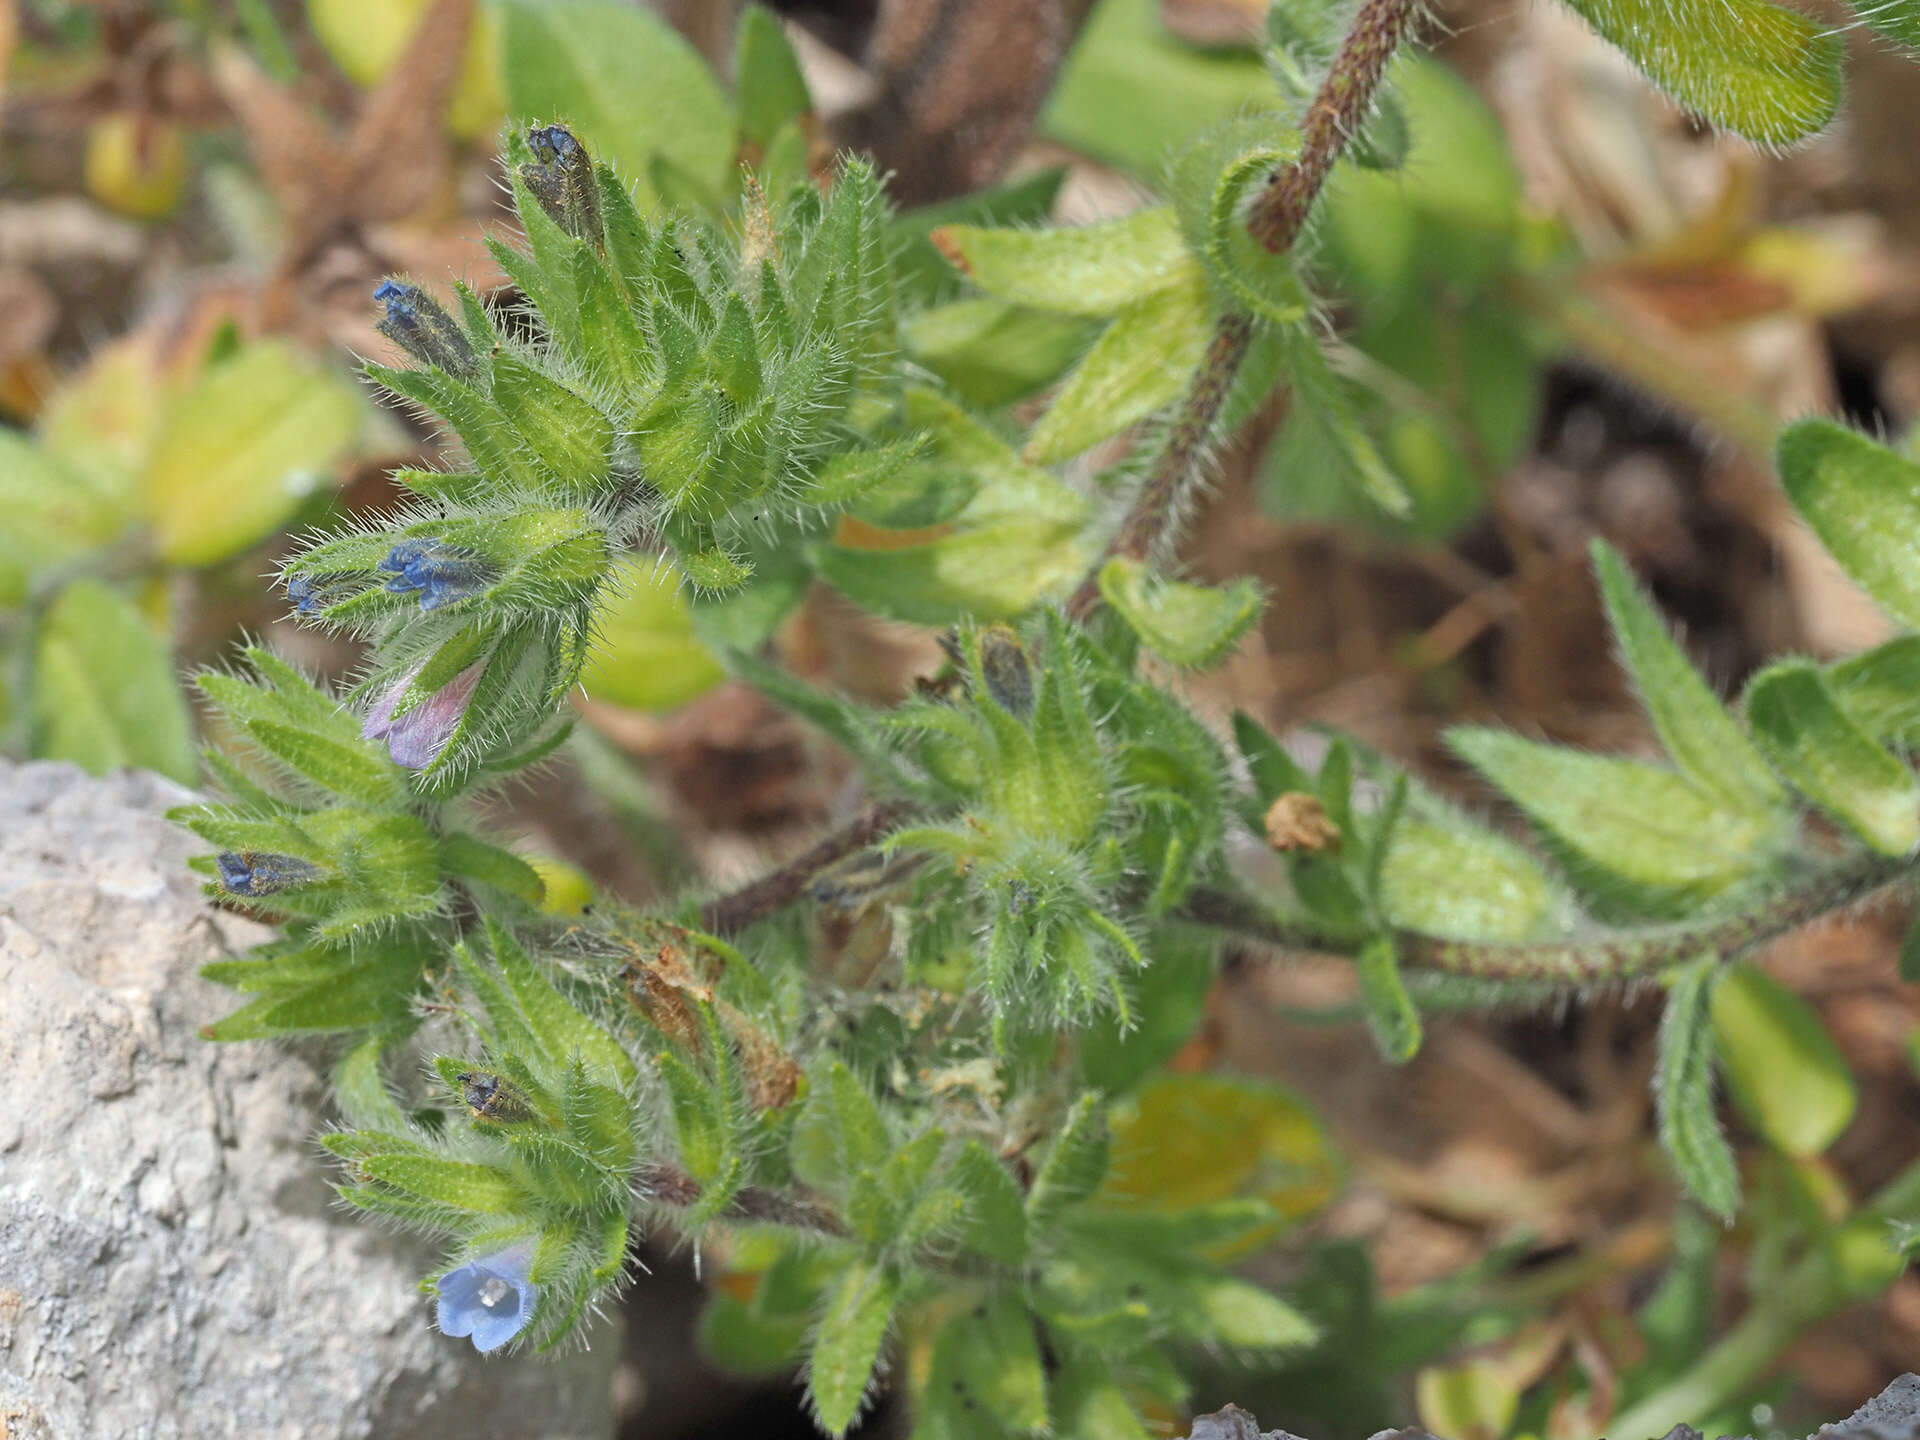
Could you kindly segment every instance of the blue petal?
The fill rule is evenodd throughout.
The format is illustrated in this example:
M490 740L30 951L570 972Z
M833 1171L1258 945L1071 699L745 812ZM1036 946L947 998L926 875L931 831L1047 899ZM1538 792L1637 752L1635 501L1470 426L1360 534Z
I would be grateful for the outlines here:
M438 1281L437 1323L442 1332L452 1337L465 1337L472 1333L477 1318L489 1314L479 1300L479 1289L488 1277L475 1265L469 1264L447 1274Z

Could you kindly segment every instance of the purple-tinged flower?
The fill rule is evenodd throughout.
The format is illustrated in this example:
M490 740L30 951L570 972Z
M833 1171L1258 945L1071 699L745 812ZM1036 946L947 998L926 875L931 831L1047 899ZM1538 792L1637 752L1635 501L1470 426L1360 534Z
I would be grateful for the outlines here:
M394 577L385 584L386 591L394 594L419 593L421 610L430 611L484 591L494 580L495 569L473 552L435 539L408 539L395 545L376 567L380 573Z
M222 852L215 857L221 886L232 895L251 897L264 896L309 883L320 876L319 866L288 855L249 851L245 852Z
M391 760L408 769L425 769L436 760L462 721L485 669L484 659L467 667L445 685L396 718L393 713L423 666L418 666L401 677L372 704L363 722L362 735L368 739L386 739Z
M490 1353L518 1335L533 1319L540 1288L529 1279L532 1245L524 1243L478 1258L448 1273L437 1282L437 1322L442 1333L455 1337L470 1337L479 1352Z
M416 286L388 278L374 292L373 298L385 305L385 316L375 324L377 329L421 363L467 379L477 373L478 365L474 350L458 324L427 293Z

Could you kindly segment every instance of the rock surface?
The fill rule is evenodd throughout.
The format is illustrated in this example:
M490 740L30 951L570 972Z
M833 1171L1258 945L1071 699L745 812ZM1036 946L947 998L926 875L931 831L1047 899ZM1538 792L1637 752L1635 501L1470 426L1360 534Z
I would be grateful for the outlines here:
M169 1440L173 1437L428 1437L603 1440L612 1433L611 1374L619 1343L603 1329L592 1352L547 1361L486 1358L433 1330L430 1304L415 1288L433 1253L335 1212L313 1137L322 1122L322 1084L308 1061L264 1044L210 1045L195 1030L233 1006L233 996L198 978L198 966L263 938L263 928L211 911L182 862L199 844L161 815L191 797L164 779L131 771L101 782L68 765L0 763L0 1353L0 1435L12 1440Z

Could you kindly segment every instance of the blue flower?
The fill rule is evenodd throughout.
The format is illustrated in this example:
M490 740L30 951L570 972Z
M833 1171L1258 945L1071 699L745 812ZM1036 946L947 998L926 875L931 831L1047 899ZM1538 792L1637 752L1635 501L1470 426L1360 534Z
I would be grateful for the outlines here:
M307 861L285 855L251 851L247 852L222 852L215 859L222 887L232 894L242 896L264 896L311 882L320 875L319 867Z
M374 292L374 299L385 305L385 316L375 324L377 329L421 363L463 378L471 378L480 368L471 344L457 323L427 293L416 286L388 278Z
M437 1283L437 1322L442 1333L455 1337L469 1337L480 1353L492 1352L519 1334L533 1320L540 1288L529 1280L532 1246L526 1242L476 1259L446 1274Z
M378 572L393 576L384 587L393 594L419 593L421 610L430 611L482 592L493 582L494 569L471 551L430 538L401 541L377 565Z

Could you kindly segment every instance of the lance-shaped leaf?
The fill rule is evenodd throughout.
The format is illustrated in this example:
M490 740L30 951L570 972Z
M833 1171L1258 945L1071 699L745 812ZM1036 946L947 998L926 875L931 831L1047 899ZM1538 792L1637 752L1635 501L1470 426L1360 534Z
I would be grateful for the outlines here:
M1409 516L1414 503L1403 481L1386 462L1355 408L1350 383L1333 369L1319 335L1308 325L1285 326L1276 331L1284 368L1298 401L1288 410L1287 427L1292 456L1297 462L1327 466L1338 478L1341 484L1392 517Z
M1838 1138L1852 1120L1857 1104L1856 1085L1845 1060L1811 1004L1758 968L1743 965L1731 969L1714 988L1711 1000L1712 1025L1731 1094L1739 1108L1768 1140L1787 1154L1803 1157L1819 1155Z
M1258 583L1244 578L1219 588L1160 578L1142 563L1118 557L1103 566L1098 576L1102 597L1151 650L1178 665L1192 669L1207 668L1224 657L1259 616L1263 597Z
M1011 1266L1026 1258L1026 1220L1018 1187L1007 1170L979 1140L970 1140L962 1147L944 1179L964 1197L966 1209L955 1230L963 1244Z
M1422 1038L1422 1024L1400 975L1397 955L1392 938L1378 937L1365 943L1356 959L1362 1001L1373 1038L1383 1057L1393 1064L1406 1064L1418 1051Z
M1810 662L1790 661L1769 667L1751 681L1744 704L1755 737L1781 771L1802 793L1840 820L1874 848L1888 855L1904 855L1920 843L1920 787L1911 771L1849 717L1829 691L1818 667Z
M136 606L117 591L96 580L82 577L66 585L47 610L35 641L32 750L37 757L72 761L98 776L123 765L149 768L187 785L198 779L190 722L168 648Z
M1920 465L1841 425L1822 419L1807 419L1785 429L1777 445L1777 463L1783 485L1798 510L1842 568L1888 612L1909 626L1920 626L1920 570L1912 559L1920 550Z
M1764 0L1568 0L1572 8L1673 98L1716 124L1767 146L1784 147L1814 135L1832 119L1842 95L1840 36L1812 18Z
M1088 316L1111 316L1156 292L1189 286L1198 274L1198 265L1188 254L1172 207L1162 206L1119 219L1086 226L1025 229L949 225L933 231L930 238L957 268L989 295L1046 310Z
M1069 377L1048 410L1030 432L1023 454L1031 461L1045 465L1067 459L1153 413L1182 394L1204 354L1214 311L1204 279L1196 274L1184 283L1155 292L1125 306Z
M951 1319L935 1343L935 1384L944 1379L949 1391L994 1420L1000 1432L1026 1436L1047 1431L1049 1420L1045 1371L1032 1317L1019 1292L1007 1289Z
M1738 1206L1739 1180L1733 1156L1714 1113L1714 1037L1710 1011L1712 991L1722 975L1716 956L1704 955L1688 963L1673 976L1660 1027L1655 1084L1660 1138L1688 1192L1705 1208L1729 1222Z
M1920 636L1904 635L1827 668L1824 679L1835 701L1855 723L1876 739L1906 750L1920 749Z
M1678 774L1617 757L1598 756L1538 743L1494 729L1460 729L1449 733L1450 746L1504 792L1531 818L1589 893L1642 912L1669 913L1725 891L1762 871L1776 838L1775 826L1749 813L1732 810Z
M379 1155L360 1160L358 1168L371 1179L400 1192L462 1211L483 1214L511 1215L526 1204L526 1197L507 1174L488 1165L459 1162L419 1155Z
M863 1259L847 1265L829 1296L809 1360L808 1386L818 1424L833 1436L842 1435L858 1415L875 1368L899 1292L899 1278L888 1268Z
M1692 666L1635 581L1619 554L1598 538L1591 545L1592 560L1617 644L1660 738L1677 767L1695 783L1723 798L1730 806L1763 814L1779 809L1788 798L1754 744Z
M612 482L608 465L613 436L611 424L599 410L554 380L507 354L495 359L493 397L516 432L565 490L588 495L607 488Z
M460 832L452 832L441 837L438 843L438 856L441 867L449 873L490 886L531 905L541 906L547 899L546 887L540 871L517 855Z
M1100 1096L1085 1095L1073 1106L1034 1179L1027 1198L1027 1216L1033 1229L1042 1229L1066 1209L1095 1193L1107 1173L1110 1150L1110 1133Z
M1553 884L1532 857L1512 841L1466 823L1442 825L1408 818L1396 825L1382 871L1381 898L1388 917L1395 925L1427 934L1475 940L1521 940L1534 934L1553 907Z

